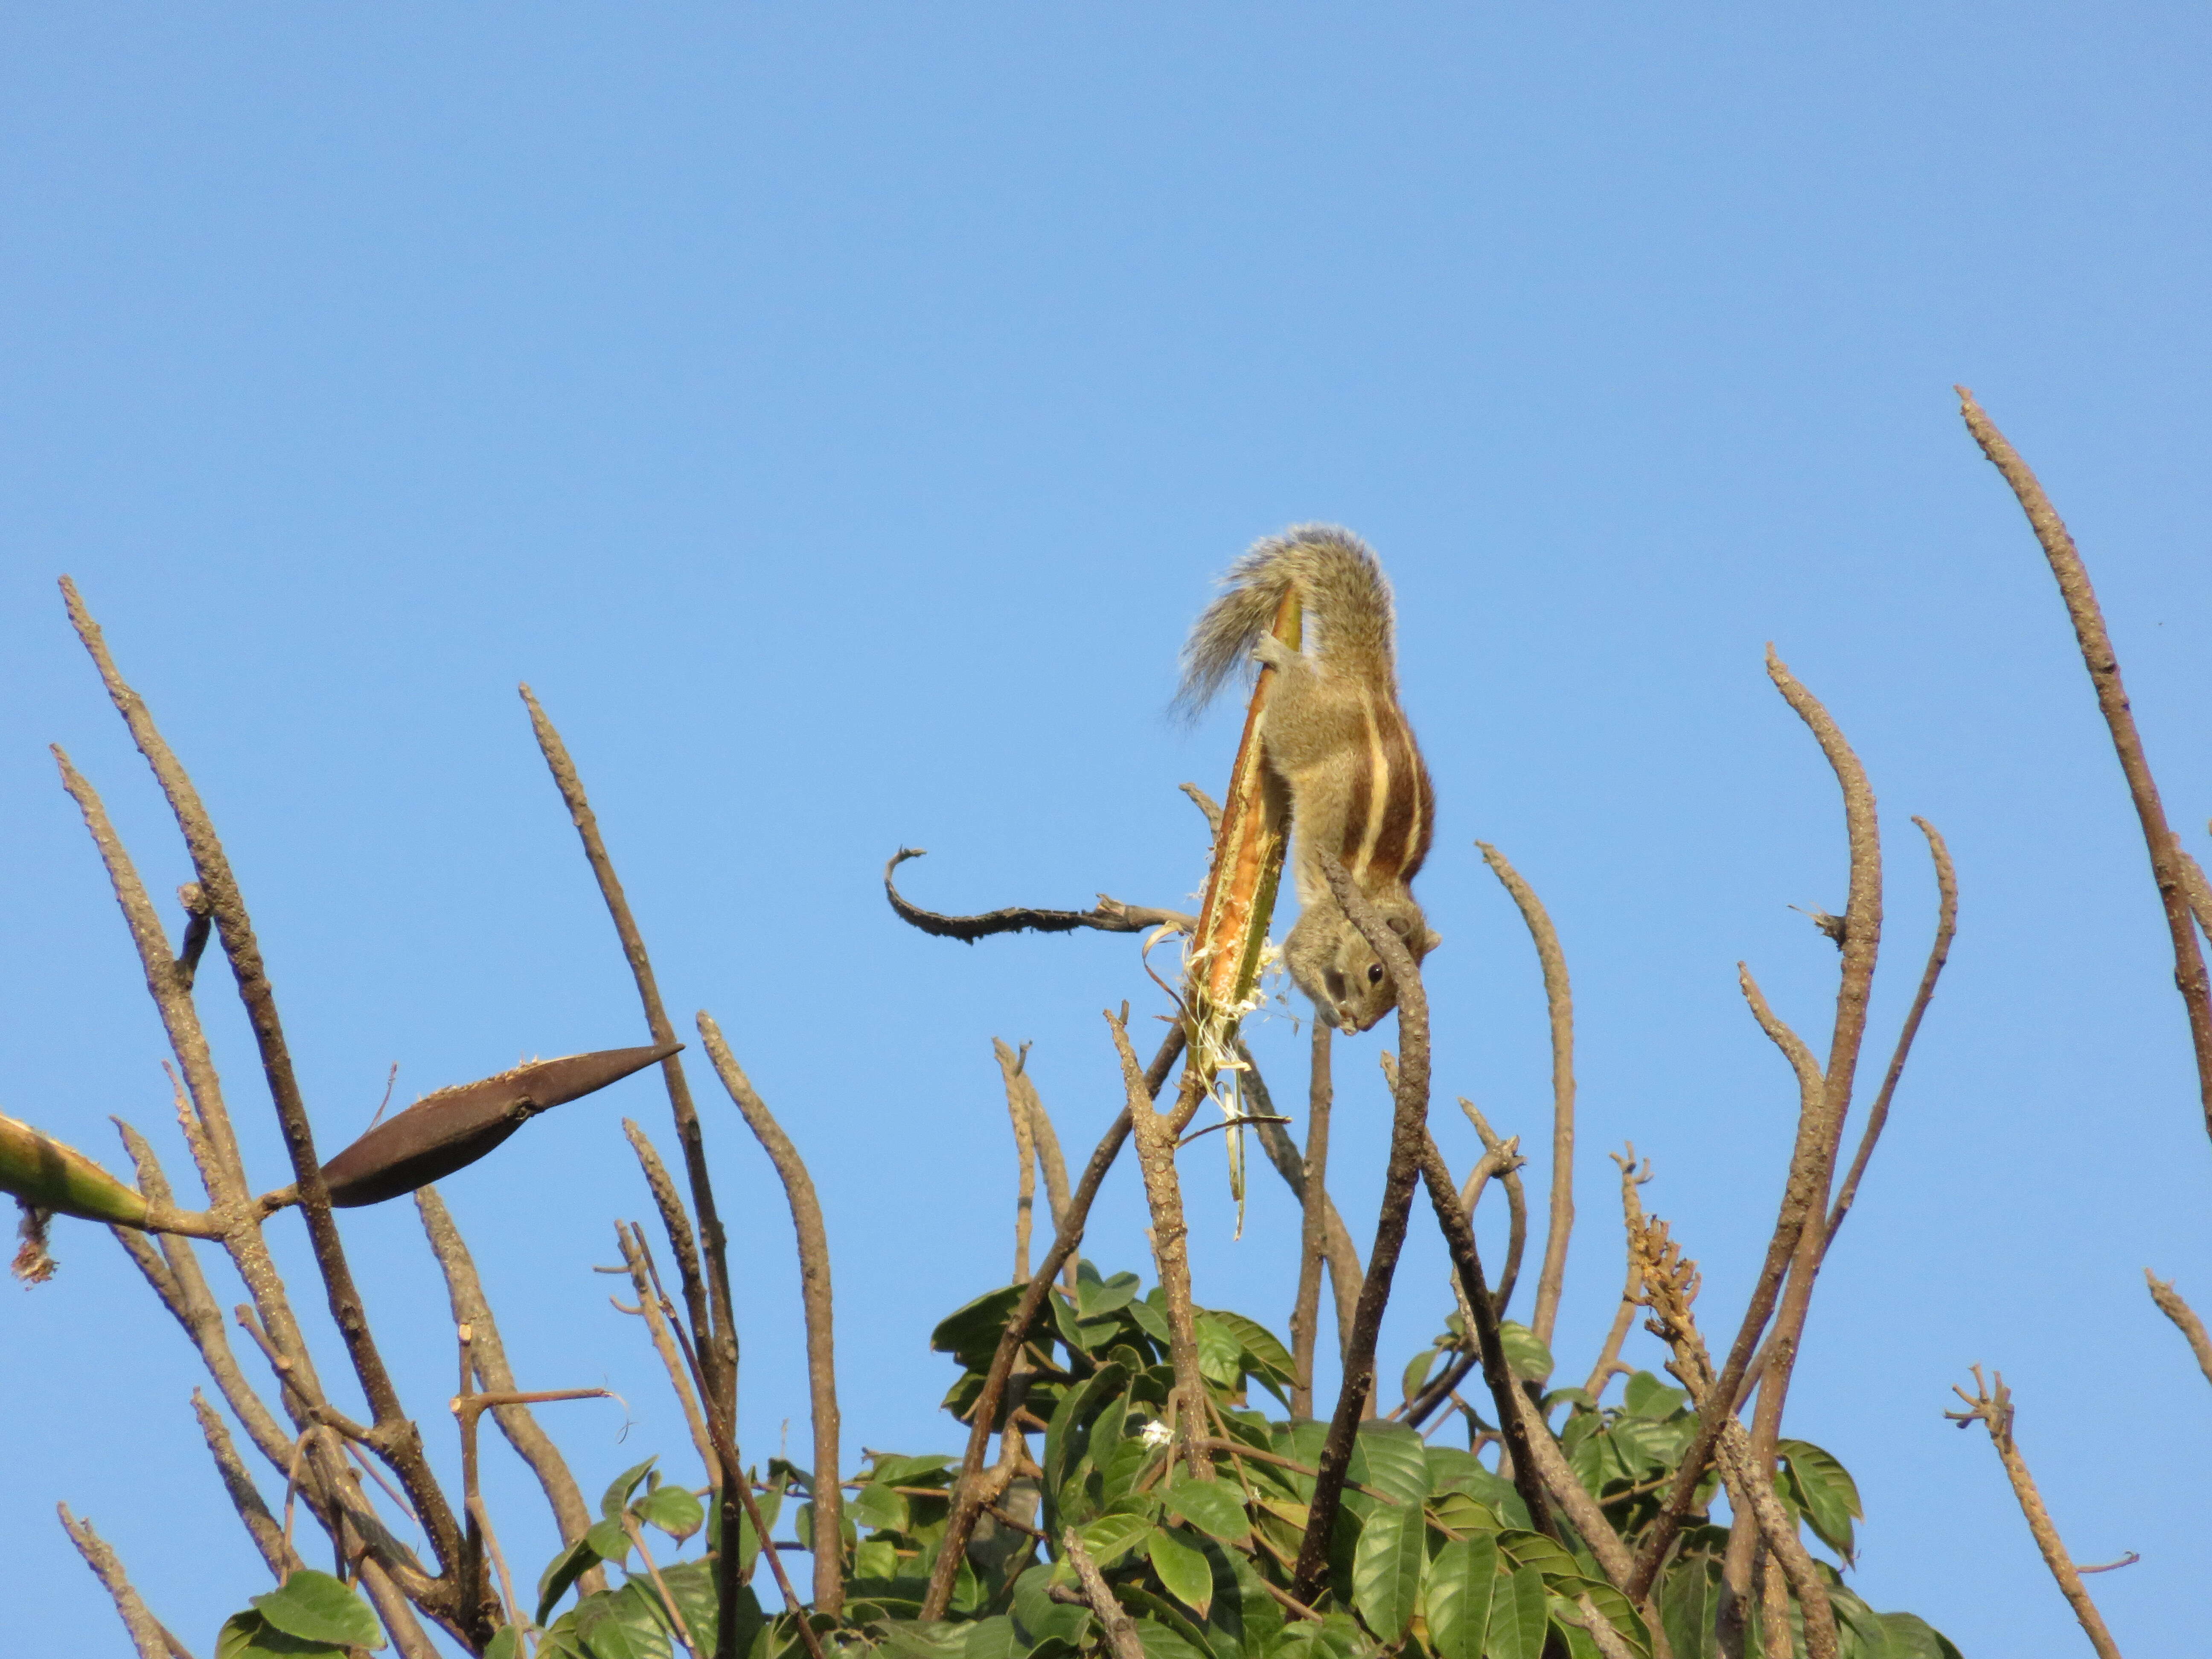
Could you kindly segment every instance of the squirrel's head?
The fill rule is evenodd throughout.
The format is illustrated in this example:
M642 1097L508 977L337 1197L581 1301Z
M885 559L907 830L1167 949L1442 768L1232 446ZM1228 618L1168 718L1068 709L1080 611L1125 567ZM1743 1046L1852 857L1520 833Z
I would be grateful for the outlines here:
M1317 1017L1344 1031L1356 1033L1370 1030L1396 1006L1399 990L1382 960L1358 930L1346 922L1340 927L1319 961L1304 965L1311 971L1297 976L1315 1001ZM1440 936L1427 927L1418 907L1409 900L1377 904L1386 924L1399 936L1417 963L1441 942Z

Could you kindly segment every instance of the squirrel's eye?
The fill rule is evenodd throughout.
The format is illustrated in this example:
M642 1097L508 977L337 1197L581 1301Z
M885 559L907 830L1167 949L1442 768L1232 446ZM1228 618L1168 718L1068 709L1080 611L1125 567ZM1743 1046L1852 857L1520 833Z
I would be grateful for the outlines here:
M1384 968L1379 963L1370 964L1367 975L1370 985L1378 985L1382 981L1384 975Z

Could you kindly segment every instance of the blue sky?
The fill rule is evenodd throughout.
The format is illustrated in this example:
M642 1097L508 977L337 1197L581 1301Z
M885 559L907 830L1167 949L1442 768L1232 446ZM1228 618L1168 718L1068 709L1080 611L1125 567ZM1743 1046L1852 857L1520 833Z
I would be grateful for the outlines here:
M2205 852L2207 150L2200 10L1916 6L1785 16L1768 9L238 6L195 12L108 3L0 12L0 833L10 945L0 1103L115 1163L111 1112L170 1148L159 1033L82 828L43 746L59 740L103 789L157 890L185 875L153 791L69 635L52 584L67 571L194 771L245 882L325 1144L363 1126L399 1063L401 1100L519 1058L641 1041L616 946L514 695L528 680L562 725L593 793L673 1006L718 1017L823 1193L837 1270L848 1462L868 1447L950 1449L931 1324L1008 1270L1012 1159L989 1040L1023 1041L1073 1154L1103 1127L1118 1087L1098 1009L1156 1009L1127 941L1048 938L969 949L904 930L877 884L902 844L932 849L905 878L918 902L1173 904L1198 884L1205 838L1178 782L1218 788L1235 721L1165 718L1182 631L1247 542L1304 520L1349 524L1378 545L1399 586L1407 707L1437 774L1438 848L1421 890L1446 944L1431 961L1441 1135L1463 1167L1471 1097L1534 1150L1547 1139L1545 1028L1533 957L1474 845L1499 845L1557 917L1577 981L1583 1093L1577 1243L1559 1346L1585 1370L1618 1293L1620 1242L1610 1164L1626 1139L1658 1161L1646 1199L1705 1265L1708 1321L1731 1328L1779 1190L1792 1090L1734 989L1747 960L1784 1016L1823 1033L1834 957L1790 904L1840 908L1840 813L1810 739L1765 683L1768 640L1843 721L1872 772L1891 862L1888 954L1869 1070L1917 977L1934 905L1910 813L1948 835L1962 886L1960 940L1858 1210L1837 1243L1791 1398L1790 1424L1856 1474L1869 1511L1856 1583L1945 1628L1969 1654L2071 1654L2081 1636L2050 1586L1988 1449L1938 1415L1972 1363L2001 1366L2019 1395L2018 1428L2123 1647L2179 1650L2211 1540L2205 1387L2141 1280L2146 1264L2212 1308L2212 1176L2163 928L2124 793L2046 569L1948 388L1972 385L2045 479L2082 540L2176 823ZM96 1232L66 1227L53 1284L7 1301L0 1387L10 1643L27 1651L128 1651L54 1521L65 1499L120 1547L156 1610L199 1650L265 1578L207 1468L185 1402L199 1376L182 1337ZM563 1109L447 1186L529 1386L620 1389L629 1416L572 1406L560 1425L587 1488L650 1450L682 1463L681 1424L592 1275L644 1208L617 1126L666 1109L647 1078ZM789 1223L735 1115L708 1105L734 1245L748 1448L807 1443ZM349 1237L387 1351L441 1455L452 1338L407 1206L362 1213ZM1295 1217L1267 1176L1234 1243L1216 1141L1188 1155L1200 1300L1281 1326L1295 1273ZM1388 1113L1371 1038L1341 1046L1335 1187L1346 1212L1371 1213ZM1387 1372L1448 1305L1440 1251L1418 1229L1386 1334ZM280 1156L236 1011L205 999L264 1184ZM1110 1183L1089 1254L1149 1273L1134 1171ZM508 1547L536 1565L550 1530L500 1456ZM1263 1064L1294 1094L1299 1041L1280 1018L1257 1035Z

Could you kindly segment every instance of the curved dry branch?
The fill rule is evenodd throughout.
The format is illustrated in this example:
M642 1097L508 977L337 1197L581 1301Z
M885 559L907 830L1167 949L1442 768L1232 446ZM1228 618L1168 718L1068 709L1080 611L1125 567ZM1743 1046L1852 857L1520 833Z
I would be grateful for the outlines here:
M994 1050L1000 1068L1018 1157L1015 1267L1013 1282L1024 1284L1030 1277L1030 1243L1037 1159L1035 1123L1021 1087L1022 1068L1026 1057L1026 1046L1018 1053L1000 1039L994 1038Z
M1476 1212L1484 1187L1495 1177L1506 1193L1509 1214L1509 1233L1506 1259L1492 1297L1500 1318L1510 1305L1517 1282L1526 1242L1528 1215L1525 1189L1518 1172L1528 1160L1519 1152L1519 1137L1500 1138L1480 1111L1463 1097L1458 1102L1485 1146L1486 1154L1472 1171L1461 1194L1462 1206L1472 1217Z
M696 1017L697 1027L717 1076L770 1160L786 1191L796 1234L806 1334L811 1411L813 1425L815 1475L812 1491L815 1607L817 1612L842 1617L843 1601L840 1425L836 1381L833 1293L829 1247L818 1197L803 1159L735 1060L717 1023L702 1010Z
M1530 1327L1540 1340L1550 1344L1555 1326L1574 1218L1572 1188L1576 1084L1573 1069L1573 1018L1571 992L1564 952L1549 915L1535 892L1493 845L1480 842L1475 843L1521 911L1537 951L1547 1000L1552 1050L1554 1116L1549 1212L1546 1248Z
M971 944L980 938L1012 932L1066 933L1086 929L1111 933L1139 933L1163 927L1187 933L1196 927L1196 919L1181 912L1127 905L1100 893L1098 907L1086 912L1014 907L970 915L953 915L927 911L910 903L897 891L892 874L904 860L927 855L927 849L901 848L884 866L884 880L886 896L896 914L910 926L933 936L951 938Z
M2179 1294L2172 1280L2160 1281L2146 1267L2144 1275L2154 1304L2182 1333L2208 1382L2212 1382L2212 1334L2209 1334L2203 1321Z
M1965 387L1960 386L1962 416L1972 435L2010 486L2025 513L2057 580L2145 836L2150 862L2171 936L2177 985L2185 1001L2199 1079L2200 1097L2208 1133L2212 1135L2212 986L2193 927L2178 843L2169 824L2130 704L2103 616L2076 544L2031 469Z

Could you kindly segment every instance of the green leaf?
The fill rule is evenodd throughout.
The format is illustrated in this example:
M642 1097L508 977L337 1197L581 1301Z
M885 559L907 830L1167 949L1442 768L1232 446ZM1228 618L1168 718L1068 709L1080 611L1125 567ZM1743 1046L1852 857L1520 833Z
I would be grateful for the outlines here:
M1855 1555L1851 1520L1863 1516L1856 1485L1838 1459L1820 1448L1802 1440L1780 1440L1777 1449L1788 1465L1805 1504L1806 1517L1817 1535L1849 1564Z
M1243 1368L1287 1406L1284 1391L1294 1378L1294 1361L1280 1340L1264 1326L1245 1316L1216 1309L1207 1314L1235 1337L1243 1347Z
M1649 1653L1650 1645L1649 1630L1625 1595L1608 1582L1586 1577L1577 1583L1553 1583L1548 1585L1553 1593L1571 1607L1586 1595L1600 1613L1626 1643L1639 1653Z
M999 1614L976 1621L966 1627L967 1636L961 1651L963 1659L1013 1659L1022 1649L1011 1616Z
M1234 1390L1243 1379L1243 1345L1223 1323L1206 1311L1198 1311L1194 1319L1195 1341L1201 1374L1207 1382L1224 1390Z
M657 1460L657 1455L624 1471L607 1488L602 1498L602 1516L610 1518L618 1516L629 1500L637 1486L645 1479Z
M549 1563L539 1581L540 1598L534 1620L542 1627L548 1624L553 1608L581 1575L599 1563L599 1555L586 1535L563 1550Z
M1378 1505L1362 1525L1352 1563L1353 1605L1365 1623L1386 1645L1394 1645L1402 1638L1417 1607L1422 1573L1425 1562L1426 1517L1419 1502L1394 1506Z
M568 1650L590 1659L672 1659L673 1642L649 1582L640 1578L617 1589L585 1597L550 1630L542 1652L556 1650L556 1639Z
M1054 1601L1048 1594L1054 1568L1040 1563L1027 1569L1016 1580L1012 1599L1012 1613L1021 1633L1033 1644L1056 1638L1079 1647L1096 1620L1087 1609Z
M1146 1554L1166 1591L1204 1618L1212 1605L1213 1589L1212 1570L1203 1554L1185 1538L1178 1538L1174 1531L1155 1527L1146 1538Z
M300 1659L342 1659L345 1650L338 1644L309 1641L289 1636L268 1625L258 1613L251 1610L236 1614L226 1621L218 1635L216 1650L216 1659L254 1659L270 1655L296 1656Z
M1146 1617L1134 1621L1135 1628L1146 1659L1210 1659L1210 1656L1202 1649L1195 1646L1163 1621Z
M1485 1659L1540 1659L1549 1620L1542 1575L1534 1567L1524 1567L1514 1572L1501 1588L1492 1610L1484 1652Z
M1164 1294L1156 1287L1146 1297L1131 1302L1126 1310L1143 1331L1165 1352L1170 1344L1170 1336L1165 1316Z
M908 1529L911 1510L906 1497L877 1480L860 1486L845 1501L845 1513L855 1525L878 1530L902 1532Z
M672 1485L658 1486L635 1504L633 1510L640 1520L663 1531L680 1543L698 1531L704 1521L704 1510L698 1498L685 1488Z
M1224 1481L1199 1480L1179 1469L1174 1480L1160 1494L1163 1503L1171 1513L1211 1535L1232 1542L1244 1540L1250 1528L1238 1489Z
M1044 1491L1051 1508L1046 1529L1056 1535L1060 1523L1088 1520L1088 1504L1077 1501L1079 1495L1067 1490L1069 1473L1089 1449L1092 1423L1126 1387L1129 1376L1123 1365L1109 1361L1079 1386L1066 1390L1048 1424L1042 1463Z
M905 1455L878 1454L872 1456L868 1477L870 1481L887 1487L929 1484L927 1477L946 1471L952 1461L943 1455Z
M1401 1397L1407 1401L1413 1401L1421 1389L1442 1351L1433 1346L1417 1352L1407 1363L1401 1377Z
M1668 1386L1650 1371L1634 1371L1625 1386L1624 1406L1630 1416L1654 1420L1667 1419L1685 1404L1688 1397L1685 1390Z
M1218 1655L1249 1655L1264 1650L1281 1631L1286 1618L1243 1549L1206 1538L1200 1546L1212 1569L1214 1600L1203 1632L1212 1650Z
M1511 1374L1517 1378L1540 1383L1549 1377L1554 1367L1554 1360L1547 1346L1527 1327L1516 1322L1506 1321L1500 1325L1501 1344Z
M1686 1556L1668 1571L1661 1587L1661 1621L1674 1659L1713 1659L1717 1652L1715 1626L1718 1603L1717 1565L1711 1557L1700 1554Z
M588 1529L584 1540L602 1559L619 1565L626 1560L632 1547L618 1516L605 1519L595 1523Z
M516 1627L510 1624L501 1627L495 1634L484 1651L483 1659L524 1659L520 1636Z
M295 1569L279 1589L249 1599L268 1625L281 1632L309 1642L376 1649L385 1646L384 1632L372 1608L350 1587L331 1575L307 1568Z
M1146 1512L1109 1512L1079 1529L1085 1548L1102 1571L1113 1565L1154 1529L1152 1519Z
M1480 1534L1444 1545L1429 1565L1423 1607L1431 1647L1437 1659L1480 1659L1498 1579L1498 1553L1494 1538Z
M1449 1492L1431 1500L1427 1507L1431 1524L1457 1534L1501 1532L1505 1523L1492 1508L1462 1492Z
M1119 1273L1109 1279L1102 1279L1096 1265L1085 1260L1079 1265L1076 1296L1080 1316L1086 1320L1100 1318L1122 1310L1135 1299L1141 1283L1138 1274L1128 1272Z
M1887 1659L1959 1659L1957 1649L1918 1616L1907 1613L1892 1613L1878 1615L1890 1646Z
M1351 1479L1384 1492L1400 1503L1418 1506L1429 1496L1430 1480L1426 1449L1418 1431L1405 1424L1375 1419L1359 1425L1348 1470Z
M1013 1283L987 1292L947 1316L933 1331L930 1346L933 1351L951 1353L965 1370L983 1370L988 1366L1009 1322L1026 1291L1024 1285Z
M1583 1577L1580 1565L1571 1553L1553 1540L1532 1531L1508 1529L1499 1534L1499 1548L1513 1569L1534 1569L1547 1578L1578 1578Z

